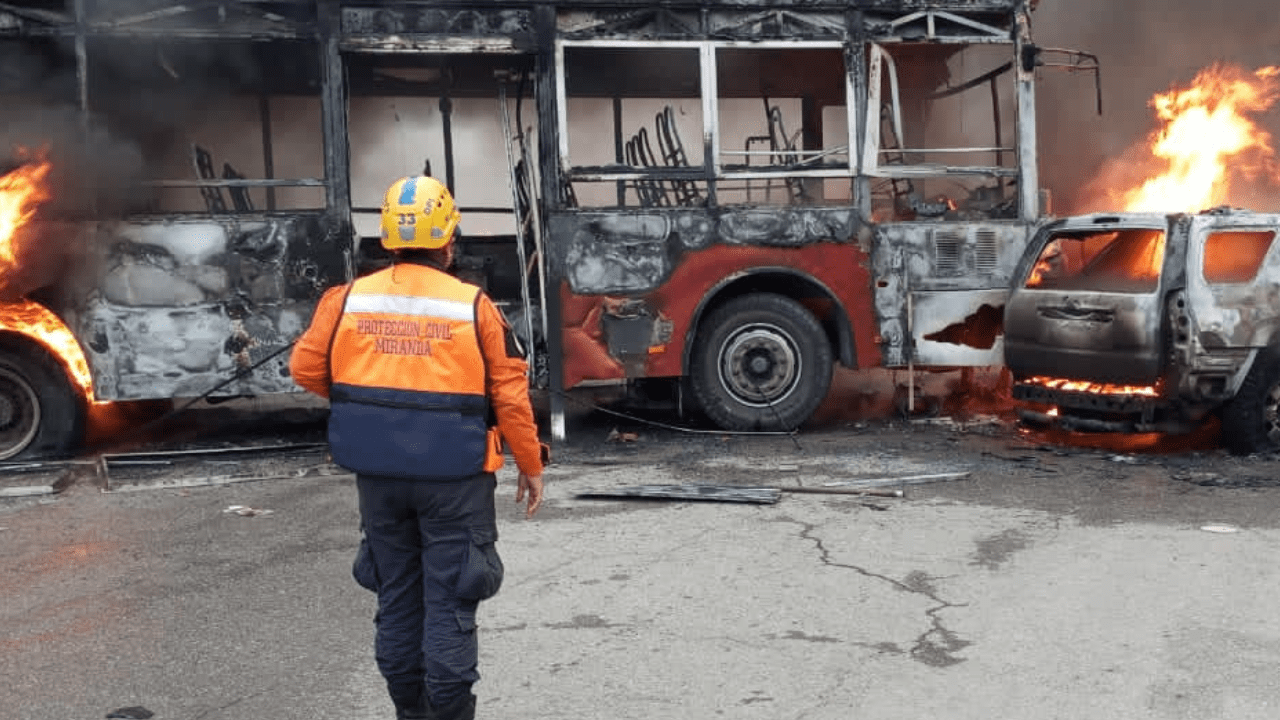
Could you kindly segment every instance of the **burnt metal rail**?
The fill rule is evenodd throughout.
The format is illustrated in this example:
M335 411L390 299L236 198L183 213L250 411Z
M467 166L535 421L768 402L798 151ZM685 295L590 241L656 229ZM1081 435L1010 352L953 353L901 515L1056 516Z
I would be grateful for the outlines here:
M94 465L93 461L75 460L20 461L0 463L0 499L47 496L58 493L73 481L72 477L79 468Z
M148 489L169 489L229 484L252 481L345 475L350 473L329 461L327 443L302 443L298 444L253 445L216 448L105 454L98 459L98 469L108 492Z

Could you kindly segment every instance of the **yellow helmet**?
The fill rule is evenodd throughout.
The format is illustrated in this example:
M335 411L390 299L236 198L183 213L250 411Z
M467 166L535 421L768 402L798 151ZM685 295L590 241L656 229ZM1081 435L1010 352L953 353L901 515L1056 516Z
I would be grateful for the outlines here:
M381 213L381 244L388 250L412 249L439 249L448 245L460 220L460 215L453 197L444 184L432 177L414 176L399 179L390 186L385 195Z

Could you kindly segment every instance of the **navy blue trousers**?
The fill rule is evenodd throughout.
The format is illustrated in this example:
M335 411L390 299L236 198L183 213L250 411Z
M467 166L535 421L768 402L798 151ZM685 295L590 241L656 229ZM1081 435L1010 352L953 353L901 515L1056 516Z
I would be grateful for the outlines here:
M502 566L494 545L497 538L494 499L496 479L493 473L483 473L456 482L418 481L360 475L357 479L361 517L376 577L378 601L375 649L377 663L398 712L421 712L425 707L444 708L470 697L472 684L480 678L477 668L476 610L479 602L496 593L502 577Z

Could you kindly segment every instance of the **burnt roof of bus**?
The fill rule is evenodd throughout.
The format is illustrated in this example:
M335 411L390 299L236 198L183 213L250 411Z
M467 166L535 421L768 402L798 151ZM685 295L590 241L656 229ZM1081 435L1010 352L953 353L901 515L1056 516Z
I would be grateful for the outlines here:
M463 35L505 35L516 38L528 30L529 19L538 6L552 6L563 13L579 12L617 19L624 34L629 17L657 13L683 14L708 12L765 13L772 15L784 35L789 13L857 15L892 18L916 11L987 17L994 25L1021 8L1034 8L1037 0L568 0L548 4L519 0L480 2L473 0L439 0L435 2L353 3L306 0L233 0L217 3L174 3L155 0L27 1L0 3L0 36L70 36L82 33L96 37L149 35L167 39L189 38L314 39L327 34L333 22L338 26L333 34L404 33ZM675 34L706 34L711 28L675 22L670 29Z

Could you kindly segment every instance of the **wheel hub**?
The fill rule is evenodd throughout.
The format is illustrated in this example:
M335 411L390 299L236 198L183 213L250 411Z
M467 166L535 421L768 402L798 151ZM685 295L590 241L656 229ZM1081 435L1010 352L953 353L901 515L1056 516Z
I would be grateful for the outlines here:
M0 460L5 460L19 454L33 442L39 430L41 417L40 397L25 377L9 367L0 365Z
M799 359L794 344L786 334L775 326L747 326L728 340L721 355L721 379L726 389L743 402L760 405L779 402L794 388L799 372Z

